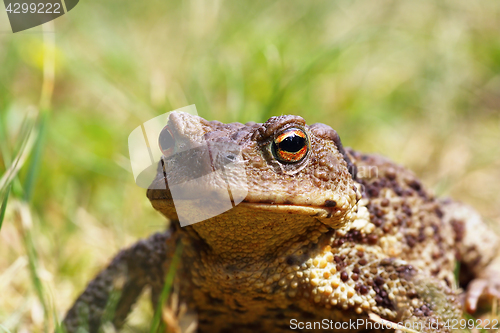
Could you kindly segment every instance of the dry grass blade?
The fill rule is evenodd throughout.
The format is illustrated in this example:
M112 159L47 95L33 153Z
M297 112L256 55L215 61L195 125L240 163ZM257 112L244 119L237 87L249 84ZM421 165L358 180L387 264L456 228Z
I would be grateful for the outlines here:
M8 285L16 276L21 270L25 268L28 262L26 257L22 256L24 257L19 257L13 264L4 271L2 273L0 276L0 290L4 290Z
M54 25L53 21L49 21L42 26L44 34L43 36L44 44L43 72L43 81L40 100L40 107L42 111L48 110L50 106L54 88L55 68L55 36Z
M33 239L32 231L33 221L30 209L26 202L19 202L18 209L19 218L23 233L24 243L28 258L28 266L31 274L33 286L34 286L38 299L42 305L44 318L44 331L47 332L49 331L48 327L49 323L48 319L49 311L44 288L38 270L39 263L38 254Z
M55 68L55 38L54 25L52 21L50 21L43 25L44 56L43 59L43 80L40 101L41 118L38 128L38 134L30 164L29 165L27 174L24 185L24 189L25 193L24 197L25 201L30 201L31 199L37 174L39 169L39 163L41 159L45 135L48 122L51 102L54 88Z
M382 318L377 315L373 313L369 313L369 318L373 321L378 323L388 328L396 329L409 333L419 333L421 332L406 327L394 322L382 319Z

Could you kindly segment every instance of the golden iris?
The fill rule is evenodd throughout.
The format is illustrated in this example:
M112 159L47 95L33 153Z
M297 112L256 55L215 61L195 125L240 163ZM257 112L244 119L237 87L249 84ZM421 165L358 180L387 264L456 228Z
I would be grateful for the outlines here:
M307 155L308 149L308 139L306 134L303 130L296 128L291 128L286 130L274 139L273 144L273 151L276 158L280 161L284 163L293 163L297 162L301 160Z

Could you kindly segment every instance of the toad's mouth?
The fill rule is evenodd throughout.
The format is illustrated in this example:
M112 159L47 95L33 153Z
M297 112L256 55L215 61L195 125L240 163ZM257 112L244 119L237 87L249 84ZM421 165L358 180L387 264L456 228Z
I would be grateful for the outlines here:
M317 205L313 202L301 202L300 198L295 197L290 200L283 201L279 200L275 201L278 198L261 194L249 193L245 197L235 201L233 196L228 197L226 191L224 196L219 194L225 191L214 191L209 195L199 195L199 193L194 193L194 196L189 196L182 193L173 197L169 187L165 189L152 188L148 189L147 195L153 207L171 220L178 220L183 226L209 220L220 215L230 216L233 215L248 216L266 214L278 214L284 217L293 215L313 218L321 221L325 224L334 227L343 221L347 211L343 204L338 204L338 198L316 198Z
M244 200L236 205L233 204L233 208L226 212L230 214L239 209L248 209L258 211L265 211L271 213L300 215L313 217L321 219L330 219L337 218L342 214L342 210L336 207L318 206L295 203L287 203L261 202ZM161 190L155 190L149 189L147 195L153 206L158 210L162 211L167 209L171 210L175 210L174 200L173 200L169 191Z
M331 218L340 216L342 212L334 207L316 206L305 205L295 204L286 204L259 202L255 202L243 201L237 205L251 209L280 213L283 213L303 215L320 218Z

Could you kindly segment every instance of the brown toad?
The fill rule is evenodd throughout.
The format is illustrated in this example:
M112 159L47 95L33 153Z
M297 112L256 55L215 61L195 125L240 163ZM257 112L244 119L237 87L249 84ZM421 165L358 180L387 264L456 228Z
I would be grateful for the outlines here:
M215 170L220 159L235 160L231 147L239 147L248 192L242 202L233 208L199 223L180 228L171 190L149 189L147 195L154 207L172 221L169 231L151 237L119 253L108 267L92 281L66 316L64 323L70 333L87 324L92 333L98 330L112 291L120 280L125 281L119 288L121 293L112 322L117 328L122 326L128 313L145 286L151 285L154 305L158 303L165 275L178 244L184 244L180 264L175 273L174 292L190 313L196 315L197 331L202 332L274 332L318 328L314 323L323 322L352 331L370 329L369 320L357 321L361 326L337 326L333 324L366 319L373 314L394 322L428 324L423 326L408 326L422 331L451 332L450 324L463 315L457 285L468 287L465 302L469 311L474 311L480 296L499 296L499 276L498 238L490 231L473 210L459 203L435 198L410 171L380 156L364 154L343 147L335 130L323 124L308 125L298 116L271 117L266 123L224 124L183 113L172 113L163 134L170 138L153 184L165 184L168 173L170 187L193 176L188 167L199 160L208 159L208 171ZM199 179L197 185L205 190L198 196L196 190L185 185L180 195L190 203L190 213L205 214L207 196L213 200L229 190L213 177ZM196 150L202 140L207 143L208 151L205 155ZM460 262L460 281L455 281L454 268ZM238 176L229 172L225 184L231 184ZM189 156L180 154L193 147Z

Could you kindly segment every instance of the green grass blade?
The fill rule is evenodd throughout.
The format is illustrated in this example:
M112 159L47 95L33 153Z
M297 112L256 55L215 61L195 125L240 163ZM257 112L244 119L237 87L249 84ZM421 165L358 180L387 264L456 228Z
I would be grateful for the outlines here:
M12 184L11 186L10 184L6 191L4 197L2 204L0 208L0 230L1 230L3 223L3 222L5 215L7 203L11 188Z
M466 312L464 312L464 316L467 323L471 320L474 322L474 325L472 326L476 327L477 325L477 319L473 316L470 314ZM487 333L485 332L489 331L483 328L478 328L479 332L483 333ZM470 327L468 327L466 328L467 332L471 332L471 331ZM469 326L471 325L467 325L465 326Z
M454 272L455 282L455 286L458 286L460 279L459 280L460 274L460 261L456 260Z
M55 324L54 332L57 333L67 333L67 332L64 326L60 324L59 318L58 318L55 307L52 307L52 313L53 321Z
M6 327L0 324L0 329L7 333L11 333Z
M32 157L30 163L28 167L27 175L24 184L24 199L27 203L31 200L37 175L39 169L39 165L43 150L44 139L49 116L49 111L44 111L41 115L38 134L35 144Z
M26 120L26 127L24 127L21 144L17 153L11 165L0 179L0 196L5 192L17 175L20 169L24 164L30 154L33 143L34 126L30 121ZM28 115L25 119L29 118Z
M114 289L110 291L109 297L101 318L101 325L102 325L108 322L112 323L115 315L117 306L120 300L122 293L123 292L119 289L112 288Z
M178 244L176 250L169 268L169 270L165 279L165 283L159 300L155 310L153 321L151 326L150 333L157 333L161 325L161 314L163 305L167 299L171 290L176 271L177 266L180 259L180 255L182 251L182 243Z

